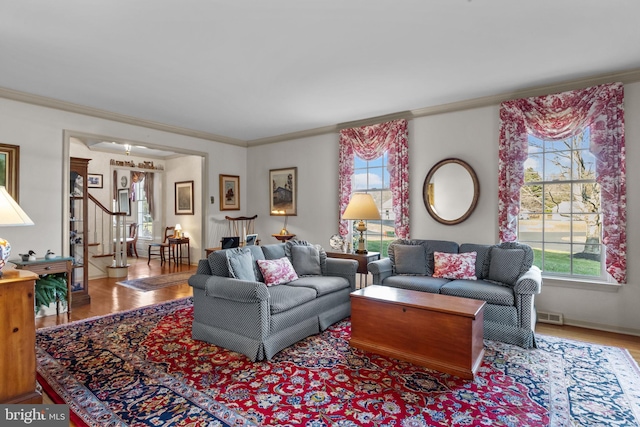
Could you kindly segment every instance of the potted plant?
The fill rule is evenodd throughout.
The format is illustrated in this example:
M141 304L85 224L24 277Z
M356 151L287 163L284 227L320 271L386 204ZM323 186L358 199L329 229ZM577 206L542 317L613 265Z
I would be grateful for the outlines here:
M56 304L59 300L66 304L67 296L67 284L66 279L63 274L52 274L42 276L37 280L35 286L35 308L37 313L43 311L52 304Z

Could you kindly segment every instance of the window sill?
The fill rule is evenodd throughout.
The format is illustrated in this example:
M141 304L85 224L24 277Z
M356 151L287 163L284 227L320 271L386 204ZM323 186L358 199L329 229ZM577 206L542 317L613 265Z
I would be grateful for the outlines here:
M610 282L591 280L569 278L547 277L543 277L543 288L546 286L578 289L585 290L605 292L618 292L623 286L615 282Z

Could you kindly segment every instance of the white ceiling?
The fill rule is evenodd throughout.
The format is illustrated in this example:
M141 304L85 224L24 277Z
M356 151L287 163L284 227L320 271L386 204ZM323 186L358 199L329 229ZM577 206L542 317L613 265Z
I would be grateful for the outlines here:
M0 0L0 87L243 141L250 141L379 116L615 72L640 69L640 0L181 0Z

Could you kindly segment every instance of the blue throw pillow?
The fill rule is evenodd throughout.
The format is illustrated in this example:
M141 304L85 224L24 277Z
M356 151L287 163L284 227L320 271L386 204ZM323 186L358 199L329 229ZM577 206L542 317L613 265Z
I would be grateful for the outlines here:
M253 258L250 251L245 248L237 249L226 250L229 273L230 277L242 280L251 281L256 281L256 276L253 264Z

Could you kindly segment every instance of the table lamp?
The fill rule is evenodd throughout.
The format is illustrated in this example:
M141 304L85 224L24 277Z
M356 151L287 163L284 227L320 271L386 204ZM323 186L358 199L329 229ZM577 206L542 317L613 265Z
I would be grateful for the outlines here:
M288 230L286 229L288 217L285 210L274 210L270 213L273 215L280 216L284 216L284 223L283 227L279 233L279 234L284 236L289 234Z
M174 229L175 231L174 237L179 238L181 238L181 234L182 228L180 224L176 224Z
M381 218L380 213L372 196L367 193L354 193L349 203L342 216L342 219L347 220L360 220L355 229L361 233L358 241L358 247L355 253L362 254L366 254L365 241L363 234L367 229L364 220L380 220Z
M34 225L33 221L28 216L15 201L7 191L4 186L0 186L0 227L9 226L19 226ZM2 275L2 269L5 265L7 260L10 256L11 248L10 244L7 240L0 238L0 278Z

